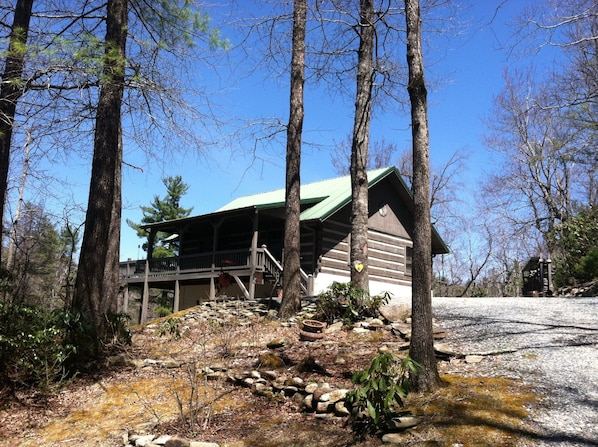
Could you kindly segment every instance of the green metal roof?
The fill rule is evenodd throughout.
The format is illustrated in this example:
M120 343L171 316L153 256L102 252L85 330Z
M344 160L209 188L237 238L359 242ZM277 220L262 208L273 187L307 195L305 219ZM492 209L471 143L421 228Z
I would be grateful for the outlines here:
M323 221L351 201L351 180L349 175L345 176L301 185L300 195L302 204L314 204L302 212L300 216L301 221L318 220ZM285 188L268 192L241 197L234 200L217 210L217 212L228 211L253 207L261 209L284 207L285 201ZM393 166L376 170L368 171L368 187L372 186L390 174L394 173L400 178L398 171Z
M351 182L350 175L301 185L301 203L304 210L299 217L302 222L319 220L323 221L351 202ZM253 209L264 209L283 208L285 204L285 188L281 189L237 198L214 212L208 214L169 221L142 225L144 229L154 228L160 231L178 233L182 222L192 222L217 216L221 213L234 214L238 211ZM412 193L395 167L390 167L368 171L368 187L372 187L385 178L390 177L399 194L410 212L413 212L413 198ZM433 226L433 249L435 253L448 253L449 249Z

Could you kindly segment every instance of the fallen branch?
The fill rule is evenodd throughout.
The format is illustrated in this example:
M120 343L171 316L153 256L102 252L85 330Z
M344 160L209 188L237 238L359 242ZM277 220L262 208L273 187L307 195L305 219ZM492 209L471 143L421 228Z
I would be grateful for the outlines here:
M488 356L505 354L517 352L520 350L518 349L499 349L501 350L485 351L479 352L461 353L456 355L457 358L463 358L467 356Z

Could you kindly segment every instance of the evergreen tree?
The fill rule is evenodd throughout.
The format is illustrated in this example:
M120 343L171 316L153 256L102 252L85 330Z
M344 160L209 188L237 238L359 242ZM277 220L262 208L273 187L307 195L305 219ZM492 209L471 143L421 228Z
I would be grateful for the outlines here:
M193 208L184 208L180 206L180 200L187 192L189 188L183 181L181 176L171 176L161 179L167 190L165 197L161 198L156 195L149 206L140 206L143 213L141 223L135 223L127 218L127 224L136 231L140 238L147 238L147 234L145 230L141 228L142 225L152 223L184 218L189 216ZM178 246L177 242L165 240L167 234L158 232L155 238L154 250L152 254L152 258L159 258L173 256L178 253ZM142 246L145 252L149 246L147 240Z
M49 214L40 206L29 202L24 202L22 217L19 221L13 236L15 251L13 263L10 270L14 280L12 298L13 302L33 305L49 309L53 309L59 305L55 291L60 288L56 280L56 272L59 268L60 254L60 235L51 219Z

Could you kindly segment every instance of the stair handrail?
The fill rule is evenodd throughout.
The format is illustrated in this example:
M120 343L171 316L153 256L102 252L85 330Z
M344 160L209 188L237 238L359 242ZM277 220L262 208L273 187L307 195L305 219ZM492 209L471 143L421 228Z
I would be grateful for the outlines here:
M277 260L267 248L267 246L263 245L262 248L265 256L265 260L269 260L272 265L276 268L276 272L269 266L267 262L264 262L264 266L279 280L283 272L283 267L281 263ZM300 268L301 283L300 285L303 293L306 294L308 293L308 286L309 276Z
M271 262L279 273L282 273L283 269L283 267L280 263L267 248L264 244L262 248L265 255L265 258ZM264 264L266 267L266 262ZM271 270L273 269L268 269Z

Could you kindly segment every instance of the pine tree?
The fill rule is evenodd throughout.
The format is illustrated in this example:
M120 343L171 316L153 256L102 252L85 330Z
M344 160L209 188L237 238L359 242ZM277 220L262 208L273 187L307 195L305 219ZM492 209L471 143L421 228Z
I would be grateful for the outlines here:
M127 218L127 224L136 231L140 238L147 238L147 234L141 225L152 223L184 218L189 216L194 208L184 208L180 206L180 199L187 193L189 186L183 181L181 176L170 176L162 179L167 191L163 199L155 195L150 205L140 207L143 213L141 223L135 223ZM167 234L158 232L155 238L155 243L152 258L162 258L176 255L178 250L178 243L165 240ZM147 240L142 247L146 252L148 247Z

